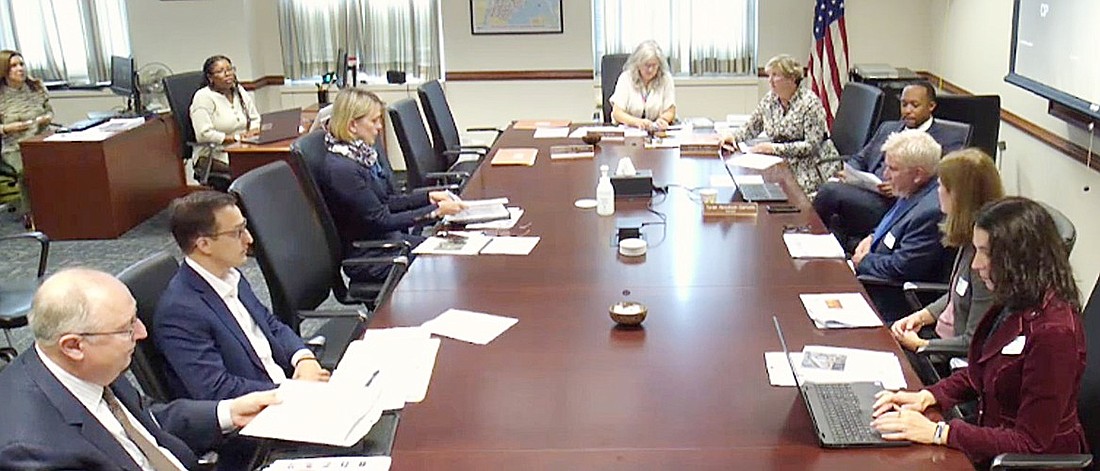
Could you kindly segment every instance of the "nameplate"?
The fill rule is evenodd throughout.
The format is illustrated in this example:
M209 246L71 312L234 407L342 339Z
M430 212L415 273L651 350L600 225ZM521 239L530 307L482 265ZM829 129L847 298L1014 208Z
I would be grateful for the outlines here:
M756 203L747 203L737 202L735 203L705 203L703 206L703 217L757 217L760 206Z
M681 156L699 156L703 157L718 156L720 153L720 143L685 143L680 145L680 152Z

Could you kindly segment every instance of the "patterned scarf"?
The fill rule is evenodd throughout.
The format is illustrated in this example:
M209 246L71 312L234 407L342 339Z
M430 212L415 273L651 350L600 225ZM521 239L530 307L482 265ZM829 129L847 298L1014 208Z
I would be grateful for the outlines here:
M376 173L382 169L377 164L378 160L378 156L375 149L360 139L350 142L340 141L330 132L326 132L325 139L326 146L328 151L348 158L360 164Z

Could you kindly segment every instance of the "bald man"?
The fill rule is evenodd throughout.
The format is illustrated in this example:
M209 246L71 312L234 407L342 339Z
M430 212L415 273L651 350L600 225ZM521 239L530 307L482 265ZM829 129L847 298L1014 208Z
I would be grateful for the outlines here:
M146 329L136 314L136 303L123 283L103 272L80 268L64 270L48 278L36 292L29 321L36 342L0 374L0 397L5 403L0 409L0 469L89 469L164 470L194 469L197 465L196 451L204 452L218 445L224 433L247 424L266 406L277 401L273 391L255 393L224 401L179 400L165 405L145 406L138 392L121 375L129 366L136 342L147 337Z

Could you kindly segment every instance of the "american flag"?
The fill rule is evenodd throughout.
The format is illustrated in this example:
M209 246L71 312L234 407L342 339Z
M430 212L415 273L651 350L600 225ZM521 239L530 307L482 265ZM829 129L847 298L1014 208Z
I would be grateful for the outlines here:
M816 4L813 34L814 38L808 64L809 78L813 92L820 97L825 109L828 125L831 127L839 102L842 89L848 80L848 44L844 16L844 0L817 0Z

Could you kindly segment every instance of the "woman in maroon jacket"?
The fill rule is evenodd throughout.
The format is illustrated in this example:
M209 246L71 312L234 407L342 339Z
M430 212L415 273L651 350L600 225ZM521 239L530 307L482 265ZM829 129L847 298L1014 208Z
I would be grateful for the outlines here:
M1048 213L1038 203L1022 198L1009 198L988 204L977 218L973 235L976 252L972 267L993 293L995 302L978 327L968 353L969 366L936 384L918 392L884 392L879 395L872 424L885 438L950 446L961 450L977 463L986 464L1000 453L1087 453L1087 444L1078 418L1077 395L1086 360L1085 338L1080 317L1079 293L1074 282L1066 250ZM976 426L960 419L936 423L921 414L928 406L937 405L942 409L977 398L980 410Z

